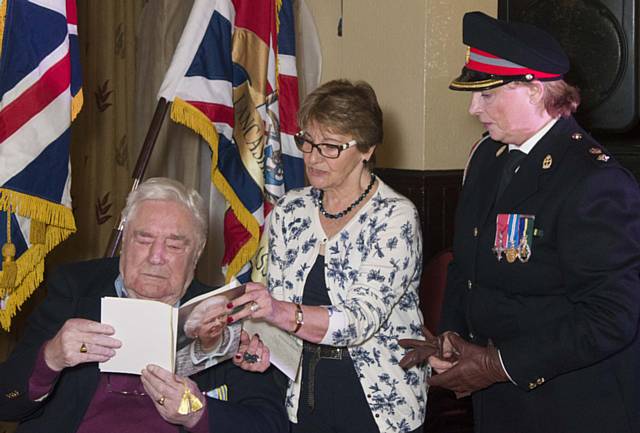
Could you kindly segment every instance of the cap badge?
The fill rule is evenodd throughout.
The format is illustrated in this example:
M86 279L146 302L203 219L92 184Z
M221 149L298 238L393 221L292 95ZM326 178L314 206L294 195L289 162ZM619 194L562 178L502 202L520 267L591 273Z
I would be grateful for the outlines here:
M542 168L546 170L547 169L551 168L553 161L552 156L549 154L547 154L544 159L542 164Z
M581 140L583 138L583 134L579 132L576 132L572 134L571 138L574 140Z
M596 147L593 147L589 149L589 153L593 155L597 155L602 154L602 150L601 149Z
M528 81L532 81L534 77L532 73L531 75L530 73L525 75L525 80Z
M466 51L465 60L465 64L467 64L469 63L471 54L470 53L471 48L472 47L468 46Z
M600 154L596 159L603 162L607 162L610 158L610 156L605 154Z

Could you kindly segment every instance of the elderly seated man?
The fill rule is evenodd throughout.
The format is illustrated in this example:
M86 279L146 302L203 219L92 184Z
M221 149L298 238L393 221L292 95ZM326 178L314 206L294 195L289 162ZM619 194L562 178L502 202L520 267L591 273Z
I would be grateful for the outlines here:
M170 179L154 178L143 183L128 198L123 214L125 222L122 251L119 259L101 259L66 266L50 278L46 300L33 314L23 337L7 361L0 365L0 419L20 422L17 432L154 432L280 432L288 430L282 393L277 384L276 371L270 370L262 374L246 371L231 362L224 362L188 378L175 375L157 366L149 365L138 375L99 373L98 364L114 356L121 344L113 335L115 331L109 324L100 323L100 299L106 295L155 300L174 306L211 289L194 280L194 270L206 240L206 212L199 194ZM187 388L200 403L193 401L188 410L178 410L183 397L188 396Z

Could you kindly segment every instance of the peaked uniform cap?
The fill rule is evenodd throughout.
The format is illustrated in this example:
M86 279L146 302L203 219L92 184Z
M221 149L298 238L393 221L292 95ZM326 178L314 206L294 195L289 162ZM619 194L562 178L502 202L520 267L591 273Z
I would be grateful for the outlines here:
M450 88L454 90L482 90L497 87L512 81L553 80L562 79L564 74L569 71L569 59L556 39L546 32L530 24L498 20L481 12L468 12L463 19L463 41L469 48L465 65L460 76L451 82Z

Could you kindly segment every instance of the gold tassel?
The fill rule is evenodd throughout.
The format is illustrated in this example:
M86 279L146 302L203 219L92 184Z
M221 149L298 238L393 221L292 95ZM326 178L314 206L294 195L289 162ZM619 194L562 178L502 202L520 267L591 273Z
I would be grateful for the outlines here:
M2 248L2 254L3 258L2 267L2 274L0 277L0 296L5 297L11 293L15 286L17 275L17 266L15 261L16 249L15 245L11 241L11 213L10 209L7 209L7 233L6 242Z
M187 415L191 413L199 411L203 408L203 403L195 396L191 392L187 385L183 382L184 389L180 404L179 403L178 413L182 415Z
M2 250L5 261L3 265L3 271L0 271L0 295L10 295L4 299L3 308L0 308L0 328L8 332L11 328L11 320L23 304L39 286L43 279L45 256L57 245L69 237L76 229L72 210L65 205L53 202L4 188L0 188L0 211L7 211L17 213L18 208L20 216L31 219L31 226L29 236L30 247L16 258L15 247L8 246Z

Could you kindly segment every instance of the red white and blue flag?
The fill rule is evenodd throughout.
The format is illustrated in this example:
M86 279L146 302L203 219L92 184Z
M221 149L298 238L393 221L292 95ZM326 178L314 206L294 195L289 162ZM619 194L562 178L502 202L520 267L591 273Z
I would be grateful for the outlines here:
M0 326L9 330L11 318L43 279L45 255L76 230L71 206L69 152L71 123L82 107L81 75L77 34L77 17L75 0L0 0L0 243L2 247L3 261L0 276Z
M304 178L302 155L296 147L293 137L297 129L298 89L295 54L294 19L291 0L196 0L158 96L173 102L171 112L172 119L191 128L208 142L212 151L212 181L221 192L229 204L224 223L225 251L223 262L227 281L235 276L242 280L246 279L251 268L250 263L258 251L265 221L275 201L288 189L303 186Z

